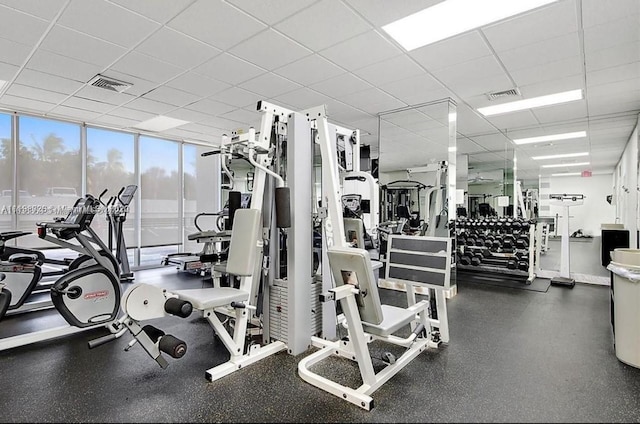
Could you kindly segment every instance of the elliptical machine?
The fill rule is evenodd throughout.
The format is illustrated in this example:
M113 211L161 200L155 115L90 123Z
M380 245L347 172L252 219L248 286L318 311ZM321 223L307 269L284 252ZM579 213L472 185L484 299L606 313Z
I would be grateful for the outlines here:
M114 242L115 244L115 257L120 266L120 273L119 277L121 281L134 281L134 275L131 271L127 251L124 234L124 223L127 217L128 208L133 199L138 187L137 185L129 185L120 189L116 196L112 196L106 204L106 218L108 222L108 247L110 252L114 252Z
M74 250L80 253L83 260L76 267L57 279L51 288L51 299L54 306L70 326L61 327L0 339L0 350L6 349L74 333L90 328L107 325L114 321L119 313L121 293L118 277L118 263L104 243L89 226L100 206L100 201L89 194L77 200L66 218L37 224L39 237L62 247ZM19 295L20 284L12 282L15 272L6 272L8 268L15 269L18 274L31 267L38 268L37 257L25 257L22 262L1 262L2 267L0 272L6 276L1 286L4 303L8 300L9 305L6 309L11 308L11 298L15 296L24 297L24 287L22 296ZM79 244L69 243L74 238Z

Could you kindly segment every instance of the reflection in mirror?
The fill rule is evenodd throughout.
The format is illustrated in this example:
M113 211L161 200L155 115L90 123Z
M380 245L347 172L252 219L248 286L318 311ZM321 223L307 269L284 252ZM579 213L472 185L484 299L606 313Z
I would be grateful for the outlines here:
M379 114L379 137L378 174L380 189L380 253L383 264L388 258L387 246L386 242L390 234L414 236L450 237L455 233L456 197L456 128L457 116L455 103L450 99L443 99L437 101L426 103ZM451 277L451 286L455 287L454 255L451 256L451 264L447 264ZM381 286L385 286L384 276L386 268L384 264L381 273ZM397 288L400 286L389 283L389 288ZM452 252L456 248L452 244Z

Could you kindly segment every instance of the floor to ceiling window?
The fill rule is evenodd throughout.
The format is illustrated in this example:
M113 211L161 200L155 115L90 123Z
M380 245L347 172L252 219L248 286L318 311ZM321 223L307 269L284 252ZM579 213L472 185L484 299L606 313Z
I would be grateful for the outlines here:
M11 116L7 114L0 114L0 231L7 231L12 229L14 212L12 207L13 201L12 192L13 194L14 180L13 176L14 172L13 167L12 129Z
M137 184L135 164L135 147L133 134L89 127L86 134L87 145L86 174L86 189L88 194L99 196L104 190L108 190L102 199L105 203L113 196L117 196L120 190L126 186ZM136 220L136 208L137 204L135 197L128 209L124 226L125 243L129 251L130 263L134 263L134 249L137 245ZM102 214L92 222L92 229L108 244L108 222L105 214Z
M80 144L81 129L80 125L22 115L19 120L18 133L17 171L19 195L17 205L17 226L19 230L35 232L37 222L50 220L58 216L65 216L82 193L82 162ZM55 246L35 236L22 237L19 243L24 246L46 248Z
M139 139L140 158L141 204L141 239L140 265L145 266L159 264L165 254L177 252L182 240L181 215L181 176L179 170L179 155L180 147L179 143L141 135Z

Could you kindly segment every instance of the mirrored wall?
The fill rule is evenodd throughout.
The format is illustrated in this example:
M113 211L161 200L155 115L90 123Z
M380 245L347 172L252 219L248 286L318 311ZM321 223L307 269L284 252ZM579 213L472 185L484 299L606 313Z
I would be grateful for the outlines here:
M381 241L381 258L385 259L386 251L385 238L389 234L394 234L450 237L455 233L456 201L456 129L457 119L456 104L452 99L447 98L439 100L381 113L379 115L378 178L381 191L380 196L380 224L384 231L380 233ZM397 285L384 281L384 266L380 283L381 287L398 288ZM455 266L452 255L451 285L455 286Z

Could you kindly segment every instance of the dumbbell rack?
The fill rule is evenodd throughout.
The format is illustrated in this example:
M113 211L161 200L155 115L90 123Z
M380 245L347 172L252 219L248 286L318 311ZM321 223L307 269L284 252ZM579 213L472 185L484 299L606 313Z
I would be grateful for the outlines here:
M458 218L456 222L456 268L462 271L483 272L505 274L523 278L525 284L531 284L536 277L535 273L538 257L536 250L538 234L535 221L518 218L496 218L472 219Z

